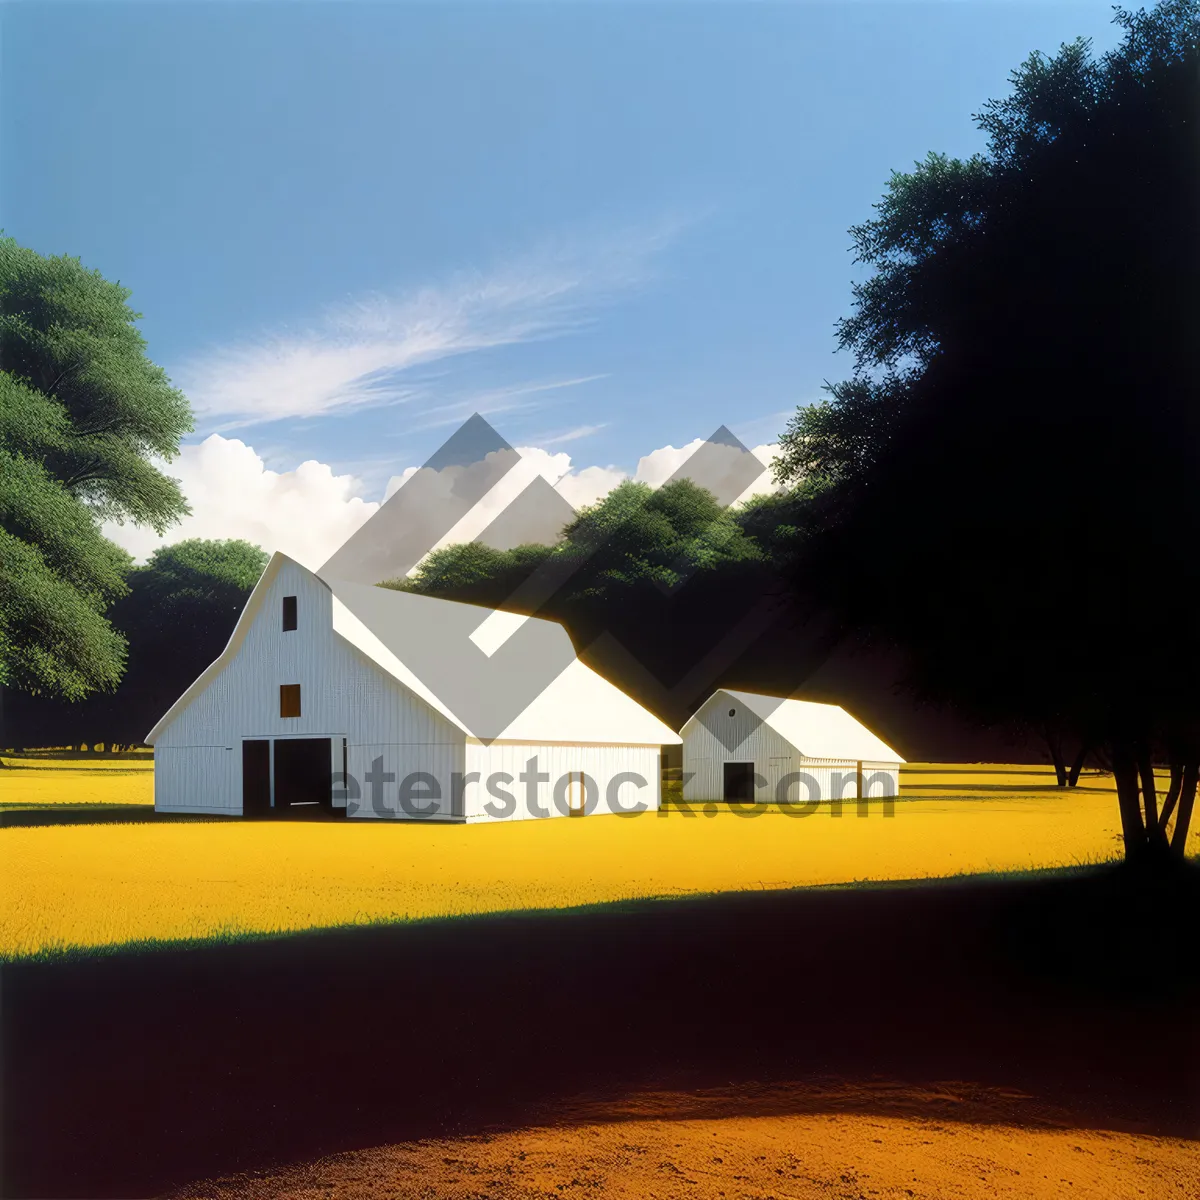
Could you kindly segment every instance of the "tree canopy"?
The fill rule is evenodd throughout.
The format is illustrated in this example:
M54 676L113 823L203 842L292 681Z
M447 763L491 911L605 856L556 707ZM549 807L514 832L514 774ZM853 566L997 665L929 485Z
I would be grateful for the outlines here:
M608 600L631 589L656 589L661 595L698 571L763 560L762 551L740 526L733 513L721 506L709 492L684 478L654 490L647 485L626 480L596 504L580 511L553 547L525 546L501 552L476 543L448 546L428 556L412 580L390 582L389 586L487 604L502 605L536 569L552 563L562 583L549 602L548 612Z
M67 257L44 257L8 238L0 238L0 513L0 684L76 700L98 689L112 689L122 674L125 645L103 614L123 592L130 558L100 534L101 520L130 521L162 530L188 510L176 482L157 469L153 459L171 459L192 422L186 401L148 357L125 289Z
M1200 662L1200 622L1194 601L1200 570L1193 548L1200 530L1200 382L1194 350L1200 315L1200 6L1193 0L1168 0L1149 12L1117 12L1125 39L1099 59L1079 40L1052 57L1034 54L1012 75L1012 92L977 115L988 150L964 162L932 154L912 172L893 175L875 217L852 230L857 259L873 271L855 290L854 312L838 326L841 343L854 354L855 372L821 405L799 412L785 434L779 477L808 485L805 550L794 577L798 588L853 628L905 649L917 691L995 720L1052 721L1111 747L1128 854L1165 842L1169 815L1176 813L1174 844L1181 854L1200 768L1200 706L1192 682ZM1175 780L1160 810L1151 767L1156 753L1171 760Z
M596 666L668 720L683 720L729 670L743 683L757 677L746 656L775 618L753 616L765 593L778 590L777 566L797 540L793 494L759 498L733 510L721 506L712 494L684 478L656 489L632 481L621 484L595 505L580 511L554 546L525 546L502 552L474 543L449 546L428 556L413 578L385 584L400 589L546 616L564 623L579 650ZM767 656L772 671L786 663L803 675L817 649L793 629L782 635L775 623L776 642L769 656L751 655L759 669Z

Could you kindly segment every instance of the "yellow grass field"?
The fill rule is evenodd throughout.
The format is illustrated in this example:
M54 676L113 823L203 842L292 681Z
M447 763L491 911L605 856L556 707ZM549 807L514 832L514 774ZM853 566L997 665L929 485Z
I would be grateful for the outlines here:
M9 958L73 948L290 931L349 924L536 908L558 908L635 898L943 876L1102 862L1119 854L1119 822L1111 778L1088 772L1074 791L1059 792L1047 767L913 765L901 774L901 795L890 818L877 801L862 818L851 800L837 818L825 807L803 818L771 808L755 816L677 806L659 814L460 827L393 823L156 819L151 811L153 772L148 761L93 758L11 759L0 775L0 812L10 824L0 830L0 956Z
M97 754L84 757L32 756L24 758L4 757L3 761L12 768L0 775L0 811L40 809L52 806L57 809L101 805L153 805L153 765L151 757L108 757Z

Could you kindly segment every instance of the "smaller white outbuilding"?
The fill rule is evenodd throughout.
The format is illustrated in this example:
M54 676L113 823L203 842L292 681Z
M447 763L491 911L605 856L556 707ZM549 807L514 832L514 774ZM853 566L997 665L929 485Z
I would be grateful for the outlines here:
M683 799L690 802L779 803L803 804L814 801L897 796L899 788L899 766L905 761L864 725L840 706L721 688L682 726Z

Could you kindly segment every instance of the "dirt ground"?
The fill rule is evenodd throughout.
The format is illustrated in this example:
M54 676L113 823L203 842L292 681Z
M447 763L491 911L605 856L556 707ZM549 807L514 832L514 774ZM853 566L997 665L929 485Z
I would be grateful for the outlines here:
M1066 1195L1083 1200L1188 1198L1200 1195L1200 1143L1126 1130L1074 1128L1070 1113L1053 1111L1025 1094L951 1083L922 1089L877 1081L865 1084L743 1086L688 1094L649 1093L618 1103L570 1106L545 1125L455 1139L430 1139L351 1152L288 1168L207 1181L175 1193L176 1199L255 1200L285 1196L305 1200L354 1200L389 1197L488 1198L495 1200L578 1196L779 1200L886 1198L1053 1200Z
M5 964L0 1195L48 1200L119 1200L168 1194L252 1198L625 1196L830 1197L1200 1197L1200 874L1161 877L1104 869L1062 875L735 894L331 931L140 953L125 950Z

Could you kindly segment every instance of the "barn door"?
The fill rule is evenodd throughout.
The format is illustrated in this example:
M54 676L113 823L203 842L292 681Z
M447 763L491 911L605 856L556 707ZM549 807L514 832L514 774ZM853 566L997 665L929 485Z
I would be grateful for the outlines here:
M332 808L332 757L331 738L298 738L276 739L274 743L274 804L277 814L294 812L298 815L317 815Z
M242 794L243 817L269 816L271 807L270 750L270 741L266 739L243 740L242 747Z

